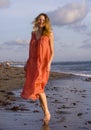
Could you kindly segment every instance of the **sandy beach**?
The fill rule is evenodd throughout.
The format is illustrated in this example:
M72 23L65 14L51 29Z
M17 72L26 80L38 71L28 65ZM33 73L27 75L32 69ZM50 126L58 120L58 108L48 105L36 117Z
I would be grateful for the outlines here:
M42 121L43 117L43 113L40 106L39 101L25 100L20 97L20 93L24 83L25 79L25 73L23 69L24 68L12 67L8 68L0 67L0 130L90 130L91 128L91 78L82 77L73 75L55 72L51 72L49 80L47 85L45 89L47 96L49 107L51 114L51 120L49 124L49 126L43 126L43 122Z

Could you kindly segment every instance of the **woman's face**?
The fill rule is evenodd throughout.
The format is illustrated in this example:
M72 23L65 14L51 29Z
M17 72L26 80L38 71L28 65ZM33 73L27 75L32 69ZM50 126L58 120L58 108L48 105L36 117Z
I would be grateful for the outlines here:
M45 26L45 18L42 14L41 16L39 16L38 21L38 25L41 29L42 28Z

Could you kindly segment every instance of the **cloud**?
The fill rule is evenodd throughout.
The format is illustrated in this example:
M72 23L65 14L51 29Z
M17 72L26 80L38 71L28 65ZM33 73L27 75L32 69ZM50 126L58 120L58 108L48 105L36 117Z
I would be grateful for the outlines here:
M1 44L0 45L0 50L14 49L19 49L19 47L22 48L20 47L25 48L29 46L29 44L28 46L29 42L28 40L24 40L18 39L19 40L14 40L5 42Z
M9 46L7 45L17 46L22 45L20 46L25 45L29 43L28 40L16 39L18 40L8 41L3 43L3 44Z
M90 30L86 33L87 35L88 36L91 38L91 30Z
M78 23L72 24L68 26L68 28L72 28L74 31L75 32L85 33L86 34L88 30L88 26L84 23L80 22Z
M1 43L0 44L0 60L3 60L1 61L6 60L24 60L28 57L29 43L28 45L29 41L28 40L24 40L18 39L19 40L14 40Z
M90 49L91 49L91 39L87 39L83 41L83 46L82 44L81 48Z
M83 19L84 19L88 12L87 7L86 0L82 0L84 1L81 3L70 3L62 7L63 8L60 7L57 9L51 12L48 12L48 16L49 16L53 25L65 25L74 23L82 20Z
M2 49L1 45L0 47L0 51Z
M0 8L6 8L10 6L10 0L0 0Z

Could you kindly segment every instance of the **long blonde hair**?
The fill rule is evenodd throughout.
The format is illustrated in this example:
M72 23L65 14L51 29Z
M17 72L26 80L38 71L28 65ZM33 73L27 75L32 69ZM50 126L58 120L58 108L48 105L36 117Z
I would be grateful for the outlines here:
M43 28L42 35L49 36L52 30L50 20L48 16L46 15L48 14L42 13L38 15L35 19L33 23L34 24L33 29L35 32L38 28L38 20L41 15L43 15L45 18L45 24Z

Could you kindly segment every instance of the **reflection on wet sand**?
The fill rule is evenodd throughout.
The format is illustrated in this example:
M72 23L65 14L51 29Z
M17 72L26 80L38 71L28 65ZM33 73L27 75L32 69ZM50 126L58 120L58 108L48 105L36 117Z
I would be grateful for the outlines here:
M43 125L41 130L50 130L50 129L49 125Z

